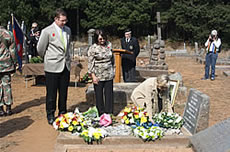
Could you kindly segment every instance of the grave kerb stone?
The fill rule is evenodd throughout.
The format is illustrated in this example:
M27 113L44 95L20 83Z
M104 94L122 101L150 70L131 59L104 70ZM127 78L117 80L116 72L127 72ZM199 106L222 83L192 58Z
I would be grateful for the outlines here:
M227 119L218 123L213 126L202 131L190 137L190 141L192 144L195 151L200 152L230 152L230 118Z

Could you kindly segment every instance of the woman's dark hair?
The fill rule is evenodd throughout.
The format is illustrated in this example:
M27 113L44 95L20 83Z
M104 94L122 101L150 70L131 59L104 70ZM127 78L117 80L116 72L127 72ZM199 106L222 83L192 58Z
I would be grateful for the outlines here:
M107 40L107 36L103 30L101 29L99 29L95 31L94 41L97 45L99 41L98 40L99 35L101 35L103 39L104 38L106 42Z

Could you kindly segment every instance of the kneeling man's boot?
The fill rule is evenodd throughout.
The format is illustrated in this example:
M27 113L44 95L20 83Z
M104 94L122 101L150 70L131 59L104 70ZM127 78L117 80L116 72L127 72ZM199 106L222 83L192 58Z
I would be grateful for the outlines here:
M12 115L11 105L7 105L6 108L6 115L9 115L7 116Z
M3 106L0 106L0 117L5 116L5 110L4 112Z

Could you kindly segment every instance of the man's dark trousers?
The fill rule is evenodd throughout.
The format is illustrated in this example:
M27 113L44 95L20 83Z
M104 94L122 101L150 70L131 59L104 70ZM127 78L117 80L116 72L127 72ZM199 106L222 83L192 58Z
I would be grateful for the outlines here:
M218 53L207 53L206 56L205 71L205 78L207 79L209 78L210 64L211 66L211 78L215 78L215 68L216 62L218 55Z
M124 82L136 82L136 73L135 66L122 66L122 70L123 78Z
M45 72L46 80L46 107L47 117L48 119L54 117L54 115L56 108L56 106L57 90L59 94L58 103L59 114L57 115L63 114L67 112L67 108L66 105L67 99L68 87L70 79L70 71L65 67L63 71L60 73L55 73Z

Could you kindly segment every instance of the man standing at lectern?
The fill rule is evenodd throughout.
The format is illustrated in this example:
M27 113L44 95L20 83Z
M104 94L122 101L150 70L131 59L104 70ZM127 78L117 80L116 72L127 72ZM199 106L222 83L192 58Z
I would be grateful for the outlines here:
M137 39L135 37L131 37L131 30L129 29L128 28L125 32L125 38L124 36L121 40L121 45L122 49L128 50L129 51L133 53L134 54L122 54L122 66L123 78L124 82L136 82L136 76L135 78L136 69L135 71L136 63L136 58L138 55L140 51L139 43Z

